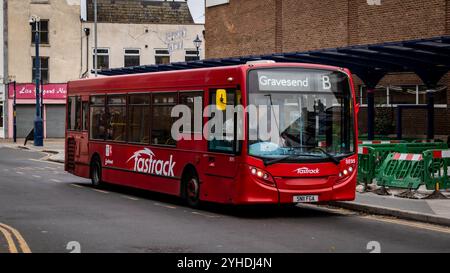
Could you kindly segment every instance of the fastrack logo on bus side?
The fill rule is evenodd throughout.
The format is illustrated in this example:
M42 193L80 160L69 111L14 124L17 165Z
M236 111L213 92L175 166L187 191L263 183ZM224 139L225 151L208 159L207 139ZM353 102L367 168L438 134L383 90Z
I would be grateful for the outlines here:
M173 157L171 154L169 160L163 161L165 160L157 160L155 155L152 150L148 149L149 148L145 148L136 152L128 159L127 163L134 159L134 171L136 172L152 174L167 176L174 176L174 172L173 170L176 163L177 162L173 162Z
M303 168L299 168L293 171L298 173L296 174L319 174L320 172L319 168L314 169L310 169L306 167L301 167Z

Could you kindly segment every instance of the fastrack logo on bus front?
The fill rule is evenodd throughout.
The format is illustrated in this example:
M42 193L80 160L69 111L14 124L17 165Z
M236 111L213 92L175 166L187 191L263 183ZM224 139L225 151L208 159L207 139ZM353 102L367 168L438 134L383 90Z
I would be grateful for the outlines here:
M134 159L134 171L136 172L152 174L167 176L174 176L174 167L177 162L173 162L173 157L171 154L169 160L157 160L155 155L152 150L148 149L149 148L145 148L136 152L128 159L127 163Z
M310 169L306 167L301 167L303 168L299 168L293 171L298 173L296 174L319 174L320 172L319 168L314 169Z

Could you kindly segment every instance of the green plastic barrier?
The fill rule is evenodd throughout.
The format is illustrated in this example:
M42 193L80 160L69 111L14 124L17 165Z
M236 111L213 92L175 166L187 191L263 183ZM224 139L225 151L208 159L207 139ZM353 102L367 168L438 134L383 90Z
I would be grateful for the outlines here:
M417 189L423 182L423 177L424 163L422 154L390 153L381 165L376 176L377 185L390 187L410 189Z
M431 150L424 152L424 176L423 176L426 187L429 190L450 189L450 150Z
M363 184L371 184L373 180L375 177L375 160L373 150L375 150L371 147L359 147L358 150L358 174L357 179L358 183Z
M435 142L433 143L404 143L398 144L398 150L396 150L396 152L407 153L422 153L428 150L439 150L448 149L448 144L443 142Z

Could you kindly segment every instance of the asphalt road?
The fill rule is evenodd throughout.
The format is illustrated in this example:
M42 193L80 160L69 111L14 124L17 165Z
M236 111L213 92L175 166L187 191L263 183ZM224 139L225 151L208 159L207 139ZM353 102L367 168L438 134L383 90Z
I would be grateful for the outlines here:
M30 252L69 252L75 250L83 252L268 252L368 252L367 244L379 244L381 252L450 252L450 229L423 224L352 213L347 211L307 206L287 208L267 207L253 207L249 208L208 205L204 210L194 210L184 206L178 198L136 190L113 186L96 189L89 186L91 182L65 173L62 165L40 160L45 154L2 147L0 151L0 252L9 252L15 248L11 246L11 239L18 252L27 252L27 245Z

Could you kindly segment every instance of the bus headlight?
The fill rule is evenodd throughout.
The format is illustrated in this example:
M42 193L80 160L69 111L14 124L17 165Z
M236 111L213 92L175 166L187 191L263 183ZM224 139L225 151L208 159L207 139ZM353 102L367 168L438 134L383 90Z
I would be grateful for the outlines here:
M271 175L267 172L258 168L251 166L249 166L249 171L252 176L258 179L258 181L260 181L264 183L265 184L275 187L276 185L275 181Z
M353 165L349 166L346 166L342 169L341 170L338 175L338 179L337 183L339 183L343 182L353 173L355 169Z

